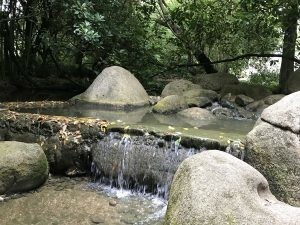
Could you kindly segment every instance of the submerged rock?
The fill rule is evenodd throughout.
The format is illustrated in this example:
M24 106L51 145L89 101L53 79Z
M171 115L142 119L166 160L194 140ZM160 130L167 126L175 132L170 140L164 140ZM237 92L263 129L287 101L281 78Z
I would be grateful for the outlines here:
M85 92L72 98L72 100L76 101L98 104L117 108L128 107L135 107L147 105L149 104L149 97L147 93L143 87L137 79L130 72L123 68L118 66L114 66L106 68L102 71L90 86Z
M6 141L4 142L0 142L0 194L6 194L27 191L31 190L38 187L45 182L48 176L48 163L45 155L41 147L37 144L31 144L11 141Z
M222 224L251 225L266 225L270 224L277 225L291 225L298 224L300 220L300 208L296 208L278 201L272 194L269 189L267 180L259 172L249 165L238 159L226 153L218 151L212 150L197 154L185 160L179 167L173 179L164 225L188 225L201 224L218 225Z
M261 120L247 136L247 141L246 145L247 153L245 160L254 167L263 173L266 178L270 181L270 187L272 191L279 199L296 206L300 206L300 141L299 137L300 127L300 92L295 93L287 96L278 102L264 110L261 116Z
M215 121L216 119L212 112L209 111L209 110L196 107L192 107L181 111L177 113L184 121L192 126L200 127L206 125L207 125Z

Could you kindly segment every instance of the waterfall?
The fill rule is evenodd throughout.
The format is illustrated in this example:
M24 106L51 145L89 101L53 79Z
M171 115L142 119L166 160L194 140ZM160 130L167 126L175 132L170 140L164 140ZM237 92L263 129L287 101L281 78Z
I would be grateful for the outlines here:
M170 186L174 175L180 163L186 158L205 149L186 148L180 145L181 137L171 136L168 141L161 137L156 137L152 135L136 136L131 136L127 134L121 134L117 132L111 132L92 147L93 160L91 170L92 174L99 182L110 185L117 188L130 190L144 194L151 193L160 197L167 198L169 193Z

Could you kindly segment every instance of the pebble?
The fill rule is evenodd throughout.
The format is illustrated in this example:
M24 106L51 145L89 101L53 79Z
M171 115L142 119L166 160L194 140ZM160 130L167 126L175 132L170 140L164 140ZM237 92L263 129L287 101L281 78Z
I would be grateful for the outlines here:
M110 200L109 203L110 206L116 206L117 204L118 203L114 200Z
M95 224L100 224L105 222L105 221L102 217L98 216L94 216L91 218L91 222L93 222Z
M127 218L125 219L121 219L120 222L122 222L126 224L135 224L135 221L133 219Z

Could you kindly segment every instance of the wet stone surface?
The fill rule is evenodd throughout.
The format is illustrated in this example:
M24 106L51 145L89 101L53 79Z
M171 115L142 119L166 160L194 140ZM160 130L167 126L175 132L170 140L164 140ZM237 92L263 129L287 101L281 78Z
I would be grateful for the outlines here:
M90 183L88 178L78 178L74 179L54 177L49 180L43 187L34 192L6 197L3 196L4 201L0 202L0 218L1 224L10 225L30 225L34 224L41 225L49 224L70 225L100 224L107 225L120 225L131 224L158 225L162 224L162 218L166 203L156 198L134 195L123 192L123 197L118 196L118 191L114 193L99 185L94 183ZM110 202L118 202L114 207L110 206Z

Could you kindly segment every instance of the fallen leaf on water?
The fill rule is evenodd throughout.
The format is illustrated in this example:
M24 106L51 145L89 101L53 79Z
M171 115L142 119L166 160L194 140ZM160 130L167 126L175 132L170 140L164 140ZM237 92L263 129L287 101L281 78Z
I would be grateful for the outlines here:
M118 123L121 123L123 121L121 120L117 120Z
M168 126L168 129L173 130L175 130L175 128L171 126Z
M190 129L187 128L182 128L187 131L188 130Z

